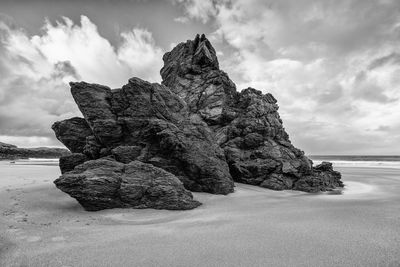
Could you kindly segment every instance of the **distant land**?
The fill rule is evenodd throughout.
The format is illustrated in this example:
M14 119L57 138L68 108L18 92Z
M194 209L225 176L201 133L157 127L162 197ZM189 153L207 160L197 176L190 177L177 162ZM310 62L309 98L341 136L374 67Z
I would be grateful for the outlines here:
M0 160L13 160L17 159L36 158L58 158L70 154L69 150L62 148L51 148L47 147L29 148L20 148L14 145L0 142Z

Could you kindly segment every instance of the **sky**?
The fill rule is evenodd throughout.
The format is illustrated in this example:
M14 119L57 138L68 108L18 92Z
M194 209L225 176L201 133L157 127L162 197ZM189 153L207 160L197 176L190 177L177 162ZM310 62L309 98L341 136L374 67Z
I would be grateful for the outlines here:
M57 1L51 0L0 0L0 141L15 144L21 147L48 146L62 146L50 128L53 122L81 115L70 94L68 82L81 80L107 85L113 88L121 87L133 76L154 82L161 82L159 71L163 65L162 56L180 42L192 39L198 33L205 33L217 51L221 69L227 72L239 90L249 87L273 94L278 101L280 115L293 144L309 154L337 154L400 155L400 1L396 0L162 0L82 0Z

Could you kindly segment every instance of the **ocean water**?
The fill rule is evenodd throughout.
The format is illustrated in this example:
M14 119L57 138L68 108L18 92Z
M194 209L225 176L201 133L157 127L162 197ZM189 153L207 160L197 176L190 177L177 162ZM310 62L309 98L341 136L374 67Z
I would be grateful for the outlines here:
M7 188L10 189L20 188L20 187L29 185L38 184L38 181L43 182L50 184L54 180L60 176L60 170L58 166L58 159L22 159L18 160L0 160L0 191Z
M359 167L380 168L393 168L400 169L400 156L389 156L385 155L381 156L359 155L350 156L348 155L312 155L308 157L314 161L314 166L324 161L328 161L332 163L334 167Z
M346 155L309 155L308 157L313 160L314 166L321 163L323 161L328 161L332 163L334 167L360 167L383 168L400 168L400 156L389 156L385 155L381 156L357 155L352 156ZM4 164L21 165L25 165L58 166L59 160L57 159L50 159L28 158L30 159L11 160L7 160L3 161L3 166Z
M25 159L11 160L3 161L7 164L18 165L30 165L49 166L58 166L59 162L59 159L55 159L39 158L28 158L30 159Z

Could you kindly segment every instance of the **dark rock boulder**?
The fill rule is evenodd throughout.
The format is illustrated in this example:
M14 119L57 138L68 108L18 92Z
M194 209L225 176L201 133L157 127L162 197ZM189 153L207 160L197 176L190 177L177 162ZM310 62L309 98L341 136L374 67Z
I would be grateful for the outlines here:
M108 88L94 84L80 83L71 83L71 91L74 98L92 129L94 135L87 137L83 153L93 159L113 154L117 160L128 162L140 155L140 161L151 163L176 175L184 184L186 188L195 191L223 194L233 192L233 184L223 151L215 141L211 131L201 119L189 116L186 103L182 100L167 87L162 85L149 83L137 78L131 78L128 84L119 89L112 90ZM127 151L127 147L135 147L134 150Z
M262 183L269 179L283 181L281 189L291 189L294 180L295 180L303 175L312 173L312 165L311 161L307 159L302 151L296 148L291 144L288 136L284 129L278 113L278 107L274 98L269 94L263 95L261 92L251 88L247 88L241 92L235 106L236 116L229 124L220 128L216 128L216 133L221 141L220 146L224 148L226 157L230 167L233 178L238 181L251 184L257 184L265 186L273 181ZM278 188L276 185L269 188Z
M120 207L129 202L112 196L120 196L121 180L125 173L127 166L141 162L163 169L163 174L168 174L179 179L187 190L220 194L233 193L234 181L255 185L277 190L292 189L310 192L327 190L342 186L339 173L333 171L332 166L325 163L313 168L312 163L303 152L292 145L278 112L277 100L270 94L249 88L237 93L236 87L227 74L220 69L215 50L205 36L197 35L195 39L180 44L163 56L164 66L161 70L162 84L150 83L137 78L132 78L122 88L114 89L101 85L82 82L70 83L72 95L85 119L75 118L55 123L53 128L58 139L74 152L82 153L65 158L60 162L64 173L61 180L57 180L57 186L74 196L74 188L79 188L76 198L90 209L98 207ZM77 166L82 161L102 158L107 161L89 161ZM83 190L77 183L85 184L88 188ZM135 203L128 206L141 207L147 206ZM100 167L103 163L110 167L105 169ZM159 194L168 193L161 190ZM158 199L164 199L160 194ZM160 202L156 206L161 207Z
M75 167L73 171L67 172L53 182L61 190L77 200L87 211L94 211L111 208L150 208L159 209L182 210L193 209L201 204L193 199L191 192L186 190L180 180L170 173L165 171L150 164L146 164L138 161L133 161L127 164L122 163L108 159L100 159L88 161Z
M111 150L112 155L114 156L117 161L124 163L128 163L136 159L140 156L142 149L142 147L140 146L119 146Z
M163 58L164 66L161 71L164 85L183 98L188 104L189 112L200 116L212 131L218 144L223 148L233 179L239 182L261 186L276 190L290 189L301 190L308 190L303 187L294 185L302 177L316 177L325 181L333 187L341 185L328 178L332 175L330 171L312 169L312 161L306 157L303 152L292 145L284 128L278 112L277 100L269 93L265 94L253 88L248 88L240 92L236 92L235 84L230 80L227 74L220 70L215 50L204 36L196 36L195 40L177 45L172 51L165 54ZM318 187L319 191L326 187Z
M92 131L89 126L85 119L77 117L57 122L56 122L51 126L58 140L64 144L72 153L83 153L86 142L86 137L93 135Z
M77 166L89 160L86 155L85 155L81 153L74 153L66 156L60 157L59 162L61 173L63 173L71 171Z
M297 190L313 193L323 191L329 191L334 189L338 187L342 187L344 186L341 180L341 174L338 172L333 170L332 163L328 162L322 162L322 163L313 168L313 174L311 175L301 177L294 185L294 189Z

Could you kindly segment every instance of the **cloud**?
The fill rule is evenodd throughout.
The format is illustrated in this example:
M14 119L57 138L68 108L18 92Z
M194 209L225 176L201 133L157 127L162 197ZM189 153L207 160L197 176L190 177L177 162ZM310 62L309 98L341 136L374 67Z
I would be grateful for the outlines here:
M220 66L228 72L239 88L254 87L266 92L271 92L278 100L283 121L295 144L303 148L309 153L379 153L385 151L389 153L399 153L393 150L400 141L399 135L389 135L382 131L369 131L371 124L380 125L390 125L393 130L400 124L396 119L400 114L400 2L395 0L341 0L337 1L297 0L266 1L262 0L243 0L217 1L205 0L198 7L196 1L178 1L186 10L186 18L212 24L213 32L210 37L220 50L231 51L220 58Z
M173 0L174 3L182 5L184 9L185 13L187 17L197 19L205 23L211 18L216 15L217 10L216 9L217 1L215 0ZM186 23L187 21L188 20L184 18L186 17L179 17L175 19L176 21Z
M129 66L130 70L129 77L133 73L143 79L147 80L161 82L159 71L163 65L162 57L164 52L158 47L157 47L151 33L149 31L141 29L133 29L132 31L121 33L122 43L117 52L118 60Z
M180 23L185 24L189 22L189 18L185 17L178 17L174 18L174 21Z
M76 24L67 17L54 23L46 21L40 35L30 36L23 30L3 20L0 24L0 79L0 140L5 141L9 140L22 146L25 141L29 146L40 145L60 145L56 140L50 127L53 122L75 116L81 116L70 95L68 81L83 80L90 82L100 83L113 87L121 87L131 76L136 76L152 81L160 81L158 70L162 67L162 57L163 51L156 45L151 33L145 29L137 28L120 33L121 40L118 47L113 47L108 40L100 35L95 24L90 21L88 17L81 16L80 25Z
M392 52L391 54L378 58L374 60L369 64L368 69L368 70L372 70L386 65L389 64L400 65L400 54L395 52Z
M76 25L68 18L64 17L62 22L57 22L53 26L48 20L43 29L46 33L41 36L33 36L31 39L31 44L53 64L60 61L68 61L75 67L77 71L86 81L107 84L113 87L119 86L133 75L141 75L142 78L156 81L160 80L157 68L153 66L161 66L162 50L156 46L151 33L143 29L134 29L131 31L121 33L121 45L115 49L108 40L99 35L96 25L91 22L86 16L81 16L80 26Z
M361 99L366 101L373 102L381 103L383 104L397 101L399 98L392 98L387 95L386 94L384 89L378 85L380 83L374 79L372 75L367 75L365 71L363 71L356 76L355 82L353 85L353 94L357 99Z
M381 125L376 129L374 130L379 131L390 131L391 129L391 127L386 125Z

